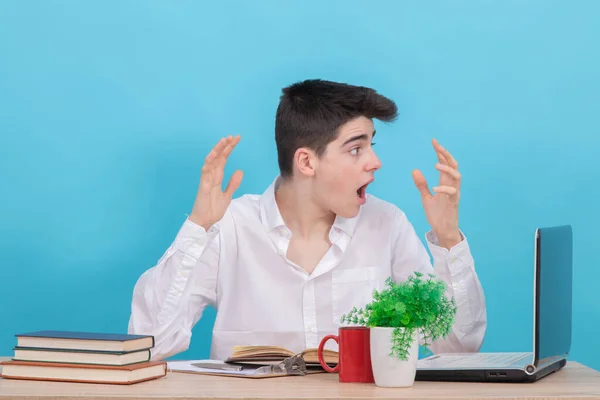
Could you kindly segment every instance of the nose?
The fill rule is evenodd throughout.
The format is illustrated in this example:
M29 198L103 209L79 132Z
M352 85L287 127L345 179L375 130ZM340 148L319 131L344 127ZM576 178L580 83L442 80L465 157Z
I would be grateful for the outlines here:
M381 161L377 155L374 151L371 151L371 156L369 160L366 165L366 168L369 172L373 171L373 172L381 168L382 165Z

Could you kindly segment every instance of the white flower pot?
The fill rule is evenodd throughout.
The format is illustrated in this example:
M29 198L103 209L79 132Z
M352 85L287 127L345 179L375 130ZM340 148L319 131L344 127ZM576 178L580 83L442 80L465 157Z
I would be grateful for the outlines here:
M375 385L383 387L409 387L413 385L415 380L418 357L418 330L415 330L412 343L409 350L408 358L406 361L390 355L392 348L392 334L395 328L381 327L372 327L370 333L370 351L373 374L375 381Z

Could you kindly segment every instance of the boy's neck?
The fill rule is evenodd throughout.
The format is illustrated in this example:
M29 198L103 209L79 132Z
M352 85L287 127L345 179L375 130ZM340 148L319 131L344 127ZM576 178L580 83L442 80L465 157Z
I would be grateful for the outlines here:
M328 238L329 232L336 216L333 212L323 209L315 200L312 192L312 188L309 181L302 182L282 179L275 189L275 199L283 220L287 227L291 230L293 234L308 240L313 239Z

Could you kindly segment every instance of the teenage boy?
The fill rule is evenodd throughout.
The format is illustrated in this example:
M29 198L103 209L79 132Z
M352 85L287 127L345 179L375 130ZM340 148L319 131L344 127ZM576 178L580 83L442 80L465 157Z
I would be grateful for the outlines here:
M151 358L162 359L186 350L190 342L192 328L201 317L206 306L210 305L217 309L210 358L226 359L235 345L277 345L296 351L316 347L326 334L336 334L343 314L370 301L374 289L381 289L387 276L401 282L415 271L435 274L447 283L448 294L456 300L457 314L451 335L429 347L435 352L477 352L481 346L486 328L485 300L466 238L459 229L458 216L461 177L456 159L434 139L433 145L440 174L439 184L430 191L422 172L412 171L431 230L425 236L434 264L405 214L397 206L366 193L382 163L373 149L374 119L389 122L397 117L397 108L393 101L368 88L320 80L307 80L284 88L276 114L275 135L280 173L262 195L247 195L231 200L242 179L242 172L236 170L223 191L223 173L226 160L240 140L240 136L223 138L206 156L194 205L174 241L154 267L142 274L134 288L129 333L154 334L156 342Z

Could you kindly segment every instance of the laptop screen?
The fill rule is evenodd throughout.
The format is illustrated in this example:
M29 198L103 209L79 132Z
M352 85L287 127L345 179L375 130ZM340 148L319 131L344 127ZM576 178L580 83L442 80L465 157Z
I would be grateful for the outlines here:
M536 286L535 313L536 317L535 328L535 363L551 357L567 355L570 351L571 343L572 308L573 242L571 225L539 228L536 241L536 272L535 282Z

